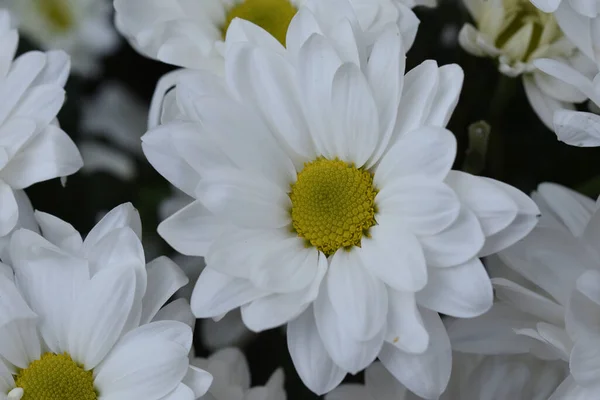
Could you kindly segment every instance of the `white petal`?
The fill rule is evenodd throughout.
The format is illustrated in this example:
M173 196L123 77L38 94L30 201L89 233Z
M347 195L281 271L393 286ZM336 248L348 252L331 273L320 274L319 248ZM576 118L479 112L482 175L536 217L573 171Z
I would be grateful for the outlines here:
M319 292L322 280L328 268L328 262L326 257L321 253L318 257L318 263L316 275L308 288L296 292L281 294L274 294L257 299L242 307L242 317L246 326L256 332L277 327L295 318L303 312L316 298Z
M570 355L570 370L577 383L587 387L595 385L597 387L600 376L600 338L596 337L591 337L589 338L583 338L577 341L574 346Z
M371 51L365 73L372 91L379 114L379 126L382 135L377 148L367 165L370 166L377 162L387 148L395 124L404 81L405 61L405 50L396 24L389 24L378 37Z
M161 223L158 228L158 232L165 241L182 254L198 256L205 256L209 247L221 232L223 223L216 217L199 201L194 201L171 216Z
M303 239L298 237L290 237L277 242L278 246L273 246L272 250L267 254L262 263L249 267L252 269L250 278L257 287L265 290L280 293L290 293L306 289L314 280L317 274L317 269L321 255L317 249L312 247L307 248Z
M0 176L14 188L25 188L35 183L59 177L67 176L73 174L83 166L83 161L75 145L68 135L55 125L50 125L27 144L27 148L17 154L1 171Z
M0 237L8 234L16 225L19 217L18 206L11 187L0 179L0 203L2 206L0 209Z
M128 227L132 229L140 239L142 230L139 212L135 209L131 203L124 203L114 208L105 215L92 229L86 237L84 243L84 247L88 253L104 236L113 231L124 227Z
M403 134L422 126L424 120L429 113L431 105L436 95L439 81L439 74L436 62L431 60L427 60L411 70L405 75L404 84L401 101L399 107L394 135L397 138Z
M247 280L239 278L234 278L218 272L210 268L205 268L202 272L197 282L192 295L191 304L193 313L199 318L203 318L216 317L251 301L269 294L268 293L258 289Z
M266 179L283 186L288 185L295 180L296 172L292 162L278 144L264 122L257 114L229 98L221 97L194 97L191 101L193 116L199 120L225 154L240 168L262 176ZM230 115L237 115L231 119ZM194 96L190 92L189 96Z
M413 233L417 235L434 235L452 228L453 223L457 223L461 206L459 201L453 190L443 183L422 177L413 176L405 178L396 178L381 188L375 199L380 215L392 217L400 221Z
M592 113L568 110L559 110L554 115L553 124L554 130L559 140L573 146L582 147L595 147L600 146L600 117Z
M310 128L310 132L318 154L334 159L331 124L331 86L335 73L342 64L341 59L331 45L323 36L314 34L302 46L298 55L298 76L303 104Z
M578 237L582 235L586 229L586 226L590 221L595 210L595 204L591 199L561 185L550 183L543 183L538 186L537 192L542 198L546 205L550 208L550 212L557 216L562 223L571 231L573 235Z
M193 328L195 325L196 319L191 310L189 302L185 299L179 298L169 303L160 309L155 315L151 321L178 321L183 323Z
M357 168L362 167L372 155L380 140L379 124L377 107L366 79L357 65L353 63L344 63L336 72L334 76L331 91L332 113L332 126L334 133L334 154L341 159L355 163Z
M543 123L550 129L553 129L553 120L555 112L567 108L572 108L572 106L568 103L557 100L549 96L542 92L535 82L533 77L524 75L523 78L523 83L527 97L534 110Z
M153 335L151 331L145 335L132 340L123 339L100 365L94 369L95 384L102 396L108 399L144 398L150 400L157 400L174 390L188 372L188 349L176 342L159 335Z
M377 187L383 188L388 184L401 177L419 176L421 175L436 181L443 180L451 169L456 155L456 140L453 134L446 129L435 127L422 127L403 134L388 151L382 159L376 170L374 182Z
M319 394L327 393L337 386L342 381L346 374L346 372L336 365L329 356L321 340L315 324L312 306L297 318L288 324L287 333L287 338L288 348L295 367L304 384L313 392Z
M0 343L4 343L0 350L0 355L10 363L20 368L26 368L31 361L38 359L42 355L41 341L37 333L37 326L38 319L36 315L29 307L22 297L15 285L11 280L2 274L0 274L0 291L3 295L0 298Z
M72 225L52 215L36 210L35 213L35 219L40 226L44 238L61 249L75 254L80 251L83 243L81 236Z
M87 370L96 367L113 347L121 335L131 311L133 305L135 290L135 273L130 269L123 269L119 271L111 270L104 270L95 275L82 289L82 293L74 307L69 327L68 342L68 353Z
M521 311L526 312L543 320L561 326L564 322L565 308L549 299L514 282L501 278L494 278L491 280L494 287L496 297L511 306L511 304Z
M387 331L385 340L404 352L411 353L422 353L429 347L429 335L425 327L419 310L416 303L414 294L388 289L388 297L389 305Z
M597 16L598 12L597 5L595 1L585 0L568 0L570 5L580 14L589 18L593 18Z
M425 256L428 265L436 267L443 267L459 265L468 261L478 254L483 246L485 238L481 227L474 213L463 206L457 219L448 228L437 234L430 236L421 236L419 237Z
M186 374L183 381L188 387L192 389L195 400L196 399L204 395L208 390L212 383L213 379L211 374L203 370L196 367L190 365Z
M458 102L464 78L464 73L461 67L456 64L450 64L440 67L438 71L439 75L439 81L437 91L432 103L430 111L424 122L425 125L442 127L446 126Z
M416 294L417 302L421 305L445 314L457 317L468 318L478 316L486 312L491 308L493 301L493 290L488 276L483 265L479 259L475 258L468 262L459 266L444 268L430 268L428 284L424 289Z
M449 381L452 364L452 353L449 340L444 326L439 316L434 312L422 309L423 320L431 338L429 348L423 354L411 354L405 353L390 344L385 344L379 357L384 366L403 384L410 390L416 394L427 399L435 399L443 393Z
M242 46L233 46L227 53L226 72L230 87L238 93L247 104L253 104L280 141L281 145L300 166L306 161L315 158L315 151L302 110L299 91L295 83L294 71L290 63L282 56L259 48L254 48L246 44ZM248 80L248 72L252 75L254 79ZM248 62L240 58L248 58Z
M146 267L147 273L147 286L146 293L142 301L142 313L140 325L149 323L154 317L158 311L178 289L182 287L188 283L188 279L184 272L172 261L169 258L162 256L148 263Z
M0 360L0 396L3 396L14 388L15 388L15 382L11 372L8 368L3 361ZM0 397L3 400L7 400L7 397Z
M88 266L85 261L63 252L35 233L28 230L18 230L12 236L10 249L15 275L15 281L24 297L34 312L43 317L39 324L40 332L49 348L53 351L59 353L66 350L67 343L68 327L71 321L71 314L83 287L89 278Z
M572 293L567 306L567 312L565 316L565 323L570 336L575 340L579 338L591 335L600 335L600 273L590 270L582 274L577 280L575 289Z
M546 13L550 13L555 12L561 2L561 0L536 0L531 2L542 11Z
M172 122L157 127L146 133L142 138L142 148L145 156L152 166L173 185L187 194L192 196L200 177L199 173L185 160L179 150L175 145L176 142L172 139L171 132L179 132L190 125L179 122Z
M497 303L492 306L491 310L479 317L468 319L461 319L451 320L448 324L448 333L452 342L452 348L456 351L481 354L511 354L528 353L531 348L531 338L515 334L515 330L535 327L534 322L529 314L522 313L512 306L508 306L503 303Z
M333 311L338 315L341 330L347 330L350 335L356 339L362 341L371 339L379 333L385 323L388 307L387 291L384 284L365 267L361 261L357 250L349 251L341 249L332 256L326 282Z
M380 351L383 344L385 333L385 326L382 327L381 331L371 339L366 341L356 341L341 322L341 317L334 310L330 300L327 285L322 285L321 291L314 304L314 312L317 328L322 341L329 355L339 367L348 372L353 374L357 373L369 365L377 356Z
M499 232L508 227L512 221L516 218L518 211L517 205L507 193L483 179L460 171L450 171L445 181L456 193L462 203L475 213L485 235L489 236Z
M406 400L407 391L406 387L399 382L383 365L381 362L374 362L370 367L365 370L365 384L375 400Z
M397 221L393 219L387 219L382 215L378 224L369 229L370 238L364 237L361 242L361 249L357 250L364 266L383 282L397 290L411 292L415 292L423 288L427 282L427 269L421 245L415 236L409 232Z
M563 381L552 395L548 400L587 400L591 398L596 395L597 391L597 386L590 389L582 387L576 383L572 376L569 376Z
M280 228L289 224L290 220L289 210L291 209L291 201L282 186L278 186L271 181L258 175L245 171L231 169L227 170L216 170L201 180L196 189L196 195L205 207L217 216L242 227L253 228Z

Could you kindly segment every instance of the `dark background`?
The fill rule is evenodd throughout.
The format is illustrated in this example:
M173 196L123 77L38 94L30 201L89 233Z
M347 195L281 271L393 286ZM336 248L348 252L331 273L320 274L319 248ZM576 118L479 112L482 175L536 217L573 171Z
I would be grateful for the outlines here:
M529 105L519 79L511 79L500 75L493 60L471 57L457 45L456 37L461 26L469 18L466 12L452 0L442 1L437 9L419 8L415 10L422 22L414 45L408 54L407 70L427 59L435 59L439 64L458 63L465 70L465 80L460 100L448 127L458 138L459 150L455 166L458 170L464 163L469 145L468 126L483 119L492 126L484 166L480 173L509 183L529 193L542 181L556 182L583 192L595 198L600 192L600 149L575 148L558 141L553 133L540 122ZM158 219L156 212L158 204L170 194L168 183L145 162L138 159L138 177L132 182L125 182L105 173L85 174L78 173L69 178L66 188L61 187L58 179L38 184L27 190L34 207L53 214L71 223L82 233L88 232L95 223L98 213L130 200L139 210L142 217L145 237L155 238ZM139 56L124 42L118 52L105 60L104 74L99 80L87 81L72 75L67 86L67 100L59 117L63 129L78 142L81 98L94 94L101 80L117 80L149 104L158 77L173 68ZM302 384L295 372L289 356L283 330L277 329L254 336L244 348L250 364L254 385L264 384L272 372L279 366L284 366L289 400L317 399ZM172 255L172 250L164 242L157 240L158 245L163 247L155 253ZM208 356L208 352L197 339L195 346L199 356ZM20 52L33 48L22 37ZM347 379L361 380L359 376Z

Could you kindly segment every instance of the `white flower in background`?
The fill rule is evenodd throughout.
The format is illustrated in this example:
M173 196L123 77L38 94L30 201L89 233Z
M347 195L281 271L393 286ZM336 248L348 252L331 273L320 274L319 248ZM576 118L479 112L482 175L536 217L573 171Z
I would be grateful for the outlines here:
M20 32L36 45L45 50L62 49L71 56L73 72L86 76L92 76L100 72L99 58L109 54L116 49L119 39L111 20L112 8L109 0L0 0L0 7L8 8L15 18Z
M130 180L135 178L137 174L136 158L143 157L140 138L147 128L148 109L146 105L125 87L118 83L109 81L103 84L94 96L84 101L82 109L81 130L86 137L79 145L84 161L84 166L82 172L92 173L100 171L109 173L123 180ZM103 139L110 143L106 144L94 139Z
M526 195L505 184L451 170L457 148L454 136L444 128L455 106L462 83L462 70L454 64L439 68L434 61L425 62L404 75L404 52L401 36L395 24L389 24L369 49L349 3L339 2L337 11L347 17L331 24L338 37L330 39L318 33L317 19L309 7L302 7L289 25L287 50L260 28L244 20L234 20L228 32L228 50L224 57L227 80L203 71L182 77L174 95L179 108L176 119L149 132L142 138L144 152L151 164L177 187L196 200L159 225L159 234L181 254L205 257L206 263L191 298L196 317L215 318L241 306L243 320L251 330L260 331L288 324L288 345L296 368L306 385L316 393L325 393L336 387L346 374L361 371L378 356L397 379L422 396L434 398L444 391L451 369L450 343L437 311L463 318L483 314L492 304L492 285L478 257L498 251L522 238L536 224L538 209ZM423 374L420 380L411 379L416 368ZM254 38L245 42L237 33Z
M32 226L24 220L31 220L32 209L23 189L42 181L74 174L82 165L81 157L75 145L66 133L61 130L56 120L56 116L62 106L65 94L63 89L69 73L69 58L63 51L42 52L29 52L13 60L19 38L16 30L10 28L10 19L7 12L0 10L0 95L2 99L0 109L0 253L8 240L5 236L17 226Z
M453 371L447 390L438 399L440 400L546 400L569 372L566 363L558 361L543 361L530 356L513 355L509 356L481 356L453 353ZM380 363L376 362L365 370L365 384L343 384L326 396L324 400L418 400L422 398L411 393L392 376Z
M573 26L569 20L560 25L562 11L555 14L548 14L541 11L527 0L463 0L475 22L476 26L466 23L459 34L459 42L466 51L476 56L493 58L497 60L500 72L510 77L521 76L527 97L535 112L546 126L552 130L554 111L562 109L575 110L574 103L585 102L586 96L577 89L537 69L533 62L541 58L550 58L559 60L581 71L591 71L594 67L589 55L577 50L577 43L566 37L561 28Z
M124 398L153 400L196 399L205 394L212 379L209 373L190 365L188 356L192 345L191 312L186 301L177 301L162 307L173 293L188 281L181 270L166 257L159 258L146 265L139 235L140 224L139 217L131 205L125 204L111 211L89 234L84 241L71 225L51 215L37 212L36 216L46 239L34 232L22 229L12 234L8 259L0 271L0 381L0 397L4 399L108 400Z
M209 70L220 75L224 73L225 37L232 20L238 18L254 23L266 30L282 44L287 45L286 33L292 18L305 0L211 0L200 2L176 0L166 3L162 0L114 0L117 27L135 49L143 55L184 68L167 74L159 80L150 108L149 129L159 125L164 97L173 87L179 77L189 69ZM405 49L410 49L416 36L419 20L409 7L421 2L408 0L408 6L397 0L350 0L353 6L362 29L371 33L365 39L372 43L373 38L389 23L396 23L403 37ZM340 33L330 31L330 25L337 20L346 18L335 1L328 0L308 7L325 9L318 13L324 18L314 22L316 30L335 35ZM238 24L239 32L234 32L233 36L242 37L250 41L254 40L250 32L243 32L243 25ZM430 5L431 0L424 1ZM143 14L138 11L144 9Z
M560 386L550 399L592 399L597 397L600 380L600 355L598 351L600 340L599 318L600 314L600 256L598 244L600 239L600 213L596 202L559 185L545 183L539 186L534 198L542 211L542 217L538 226L524 239L512 247L501 252L488 265L498 300L487 314L470 320L455 320L448 324L454 350L482 354L508 354L531 353L543 359L563 360L569 363L571 375Z
M225 348L211 355L208 359L198 358L192 359L191 363L197 367L207 371L213 375L213 382L207 394L200 399L202 400L286 400L286 393L284 387L284 374L282 369L276 370L264 386L250 387L251 383L251 378L248 363L243 353L238 348Z
M221 73L223 66L224 39L231 22L235 18L241 18L259 25L285 45L288 26L299 8L306 0L210 0L202 2L194 2L179 0L168 2L161 0L114 0L117 27L137 51L147 56L173 65L195 69L207 69ZM407 34L408 48L413 42L419 21L409 8L397 0L352 0L363 30L378 32L389 22L397 22ZM332 8L330 18L343 18L343 14ZM332 5L336 2L328 2Z

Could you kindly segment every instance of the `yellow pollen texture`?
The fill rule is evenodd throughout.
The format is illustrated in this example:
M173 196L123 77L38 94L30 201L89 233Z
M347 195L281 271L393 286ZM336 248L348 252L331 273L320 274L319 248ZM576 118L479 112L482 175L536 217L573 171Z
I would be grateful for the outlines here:
M357 168L353 165L337 159L333 160L319 158L309 163L306 163L302 171L298 173L297 180L292 186L290 196L292 205L291 213L294 229L299 236L328 256L332 255L340 248L346 248L354 246L360 246L362 237L368 234L368 229L375 224L375 197L377 192L373 185L373 177L370 172Z
M226 15L226 20L222 28L223 39L225 37L227 30L232 20L237 17L251 22L263 28L279 41L285 47L285 40L288 27L297 10L289 0L244 0L231 8Z
M61 354L45 353L40 359L32 362L27 368L20 371L15 379L17 387L23 388L24 394L21 400L97 400L97 393L93 384L93 371L86 371L76 363L72 359L67 353Z
M53 29L58 32L63 32L70 29L74 22L74 17L67 0L36 0L40 11L49 22Z

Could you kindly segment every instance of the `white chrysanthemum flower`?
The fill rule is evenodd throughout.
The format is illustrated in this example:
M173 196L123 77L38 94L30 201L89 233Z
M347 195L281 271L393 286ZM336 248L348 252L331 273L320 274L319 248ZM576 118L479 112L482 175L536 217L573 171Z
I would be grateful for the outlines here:
M513 355L509 356L481 356L453 353L453 371L447 390L440 396L438 400L482 400L486 399L495 400L547 400L568 373L567 363L556 361L543 361L530 356ZM365 384L343 384L327 395L324 400L417 400L422 399L410 392L393 377L380 363L376 362L366 369L365 376Z
M600 380L600 356L596 350L600 341L600 330L597 325L600 314L600 255L598 245L600 230L600 213L597 202L558 185L545 183L539 186L534 198L542 211L540 223L527 237L512 247L499 253L489 265L496 294L498 300L487 314L470 320L455 320L448 326L454 349L460 351L484 354L506 354L531 353L543 359L557 359L569 362L571 374L560 386L551 399L591 399L597 397Z
M211 382L210 374L189 364L188 356L192 345L192 331L190 324L195 321L186 302L177 301L162 307L175 291L188 281L178 267L165 257L156 259L146 266L139 236L141 227L137 211L130 205L126 204L111 211L89 234L84 241L71 225L46 213L35 213L46 239L29 230L18 230L11 237L9 257L0 272L0 399L107 400L127 398L153 400L195 399L205 394Z
M414 392L432 398L442 393L451 371L451 355L448 337L437 312L467 318L486 312L492 303L492 288L479 257L500 250L520 239L536 224L538 209L529 198L509 185L451 170L456 151L455 137L444 127L457 103L463 76L458 65L439 66L429 60L404 75L404 54L401 36L395 24L390 24L369 48L349 4L338 0L336 9L346 17L332 22L333 38L321 35L310 7L302 7L289 25L287 50L264 30L244 20L235 20L229 30L224 79L203 71L182 78L175 91L180 113L177 119L148 132L143 138L143 149L151 164L176 186L196 200L159 225L159 233L177 250L188 255L205 256L206 264L191 298L196 317L217 317L241 306L243 320L251 330L260 331L288 323L288 345L297 370L308 387L320 394L335 388L347 373L357 373L379 356L388 369ZM423 373L421 381L410 379L416 367Z
M102 85L94 96L85 100L82 109L81 132L88 137L80 142L79 145L84 161L82 172L92 173L100 171L109 173L123 180L131 180L137 176L136 157L142 157L141 136L146 131L148 114L148 107L125 87L115 82L107 82ZM110 145L104 144L92 138L102 138L107 140Z
M203 400L286 400L286 394L284 386L284 374L282 369L276 370L264 386L251 387L251 378L248 363L243 353L238 348L225 348L213 354L207 359L199 358L195 358L191 361L193 365L211 373L213 377L213 382L207 394L200 399Z
M111 19L112 8L109 0L0 0L0 7L5 7L9 9L15 18L21 33L42 49L46 50L59 49L63 50L71 56L73 71L84 76L93 76L99 72L99 58L115 50L119 42L118 36Z
M223 69L223 41L233 18L241 18L259 25L271 34L282 44L286 44L286 34L290 21L305 0L210 0L202 2L194 2L178 0L166 3L162 0L114 0L117 27L121 32L139 52L147 56L173 65L195 69L208 69L218 73ZM397 22L406 35L406 41L413 42L419 21L411 10L399 0L351 0L358 13L360 25L365 30L379 32L388 22ZM330 10L332 19L342 15L333 6Z
M1 206L0 219L0 252L6 242L6 235L18 225L23 226L20 222L20 213L31 214L32 210L25 194L20 191L35 183L75 173L82 165L81 157L75 145L66 133L61 130L57 123L56 116L62 106L65 94L63 89L69 73L69 58L63 51L54 51L46 53L36 52L29 52L14 59L18 38L17 31L10 28L10 19L7 12L0 10L0 94L3 100L0 106L0 202Z
M577 44L566 37L562 29L574 26L568 18L563 18L563 8L555 14L547 14L534 7L529 0L463 0L475 22L476 26L466 23L459 34L459 42L464 49L475 56L497 58L500 72L510 77L521 76L527 97L535 112L546 126L551 129L554 111L562 109L575 110L574 103L585 101L586 96L577 89L537 69L533 61L543 58L550 58L562 61L582 71L587 71L594 66L587 54L577 50Z

